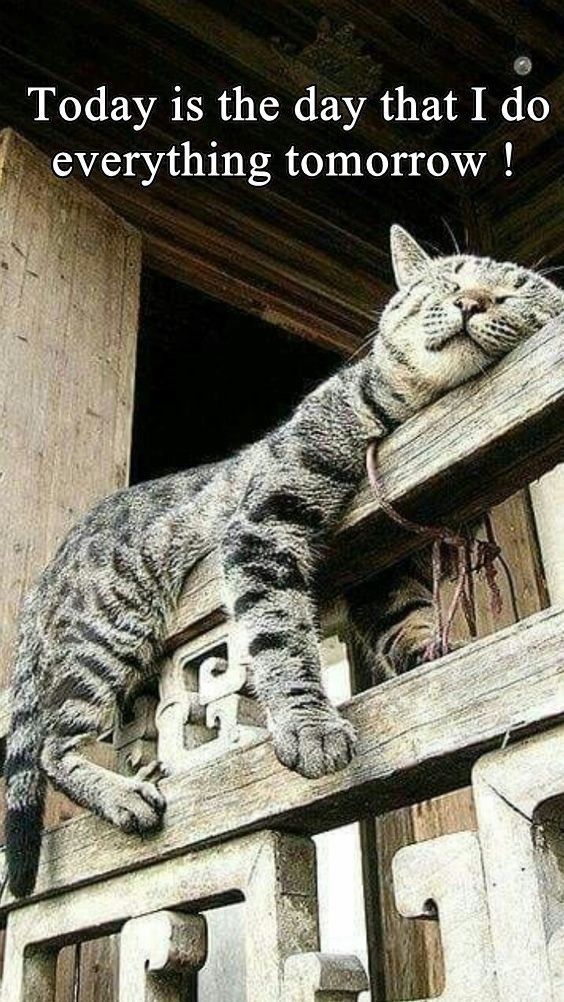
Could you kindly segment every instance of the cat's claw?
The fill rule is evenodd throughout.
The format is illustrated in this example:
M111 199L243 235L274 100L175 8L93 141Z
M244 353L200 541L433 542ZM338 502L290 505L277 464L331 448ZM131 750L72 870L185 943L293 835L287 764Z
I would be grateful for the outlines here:
M146 765L139 768L135 774L135 779L136 779L142 782L149 781L157 785L162 779L166 778L169 774L168 770L161 761L157 759L154 759Z
M335 711L307 717L289 714L274 724L273 731L274 748L278 759L285 766L309 778L316 778L345 768L354 756L356 739L353 727Z

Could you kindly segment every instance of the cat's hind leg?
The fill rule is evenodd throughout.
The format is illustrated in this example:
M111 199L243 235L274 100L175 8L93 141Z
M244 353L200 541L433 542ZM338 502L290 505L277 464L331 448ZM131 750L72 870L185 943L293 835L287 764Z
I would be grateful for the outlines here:
M75 802L109 821L126 833L139 833L153 830L161 826L166 806L166 801L156 785L137 777L127 778L89 761L77 752L68 749L68 739L63 735L50 735L45 742L42 758L42 766L54 786Z
M431 554L426 550L381 575L377 585L372 584L364 600L353 602L350 608L350 621L356 636L361 643L372 665L373 681L377 683L411 670L423 662L427 650L434 636L435 620L432 591Z
M41 760L42 768L55 787L65 793L71 800L111 822L125 832L145 832L160 827L167 803L156 785L141 776L130 778L111 771L89 760L81 754L81 749L100 734L105 720L105 710L126 687L132 669L107 650L103 656L78 652L74 662L50 690L45 715L44 738Z

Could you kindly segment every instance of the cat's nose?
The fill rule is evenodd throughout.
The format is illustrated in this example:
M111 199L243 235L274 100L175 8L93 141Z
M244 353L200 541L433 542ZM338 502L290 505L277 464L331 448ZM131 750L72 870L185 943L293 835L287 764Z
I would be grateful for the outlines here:
M481 290L473 289L469 289L459 293L453 302L455 306L461 310L464 318L468 318L477 313L485 312L491 304L491 299L487 293Z

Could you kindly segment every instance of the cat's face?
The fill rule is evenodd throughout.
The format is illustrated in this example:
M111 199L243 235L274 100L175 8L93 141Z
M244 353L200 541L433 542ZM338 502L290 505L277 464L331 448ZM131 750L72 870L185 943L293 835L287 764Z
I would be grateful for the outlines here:
M380 322L380 337L393 356L395 350L398 363L405 359L405 382L411 384L407 371L412 370L414 386L418 382L434 395L462 383L487 367L564 310L564 292L543 276L517 265L464 254L432 258L400 227L393 226L391 236L392 259L398 290L385 309Z

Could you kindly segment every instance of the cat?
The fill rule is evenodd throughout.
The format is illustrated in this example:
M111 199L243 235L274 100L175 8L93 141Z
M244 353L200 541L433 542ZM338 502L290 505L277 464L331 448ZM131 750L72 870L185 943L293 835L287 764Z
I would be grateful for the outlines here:
M275 753L283 764L311 778L345 767L354 753L355 733L328 700L321 685L314 583L326 544L362 481L367 441L382 437L441 394L476 375L564 309L564 294L546 278L516 265L463 254L431 258L406 231L395 225L391 232L392 265L398 289L384 309L367 356L344 367L304 399L286 423L228 460L122 490L103 500L74 527L23 603L12 686L13 708L7 755L7 857L10 888L17 897L29 893L35 884L46 778L73 800L128 832L145 832L161 825L166 804L157 786L142 777L130 778L111 772L79 755L80 745L98 734L108 705L155 673L169 617L191 568L212 549L219 548L229 609L246 633L256 695L268 712ZM408 667L426 643L432 625L427 585L411 574L392 580L377 627L363 624L387 675Z

